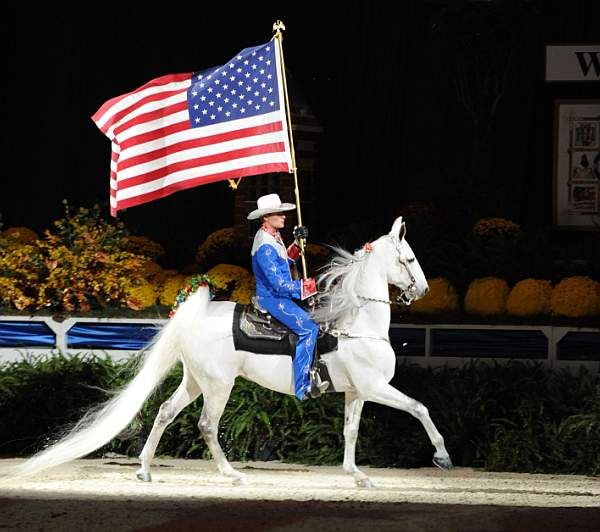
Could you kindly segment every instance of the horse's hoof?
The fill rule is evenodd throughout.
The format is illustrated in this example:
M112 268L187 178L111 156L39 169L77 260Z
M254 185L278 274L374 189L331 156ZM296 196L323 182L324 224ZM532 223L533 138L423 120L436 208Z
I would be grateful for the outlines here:
M233 485L236 486L244 486L249 484L249 482L246 476L241 476L233 479Z
M362 479L357 479L356 482L357 487L362 488L372 488L374 487L372 483L369 478L364 478Z
M436 457L434 456L432 461L433 461L434 466L435 465L441 469L447 471L452 470L454 466L453 465L451 459L448 457Z
M136 477L140 480L144 482L150 482L152 481L151 474L140 469L136 473Z

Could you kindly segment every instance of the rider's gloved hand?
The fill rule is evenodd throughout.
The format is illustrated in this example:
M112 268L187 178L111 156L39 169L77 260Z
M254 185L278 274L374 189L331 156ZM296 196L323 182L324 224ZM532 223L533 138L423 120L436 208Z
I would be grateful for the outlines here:
M305 226L295 226L293 230L293 235L296 240L302 239L306 240L308 237L308 228Z

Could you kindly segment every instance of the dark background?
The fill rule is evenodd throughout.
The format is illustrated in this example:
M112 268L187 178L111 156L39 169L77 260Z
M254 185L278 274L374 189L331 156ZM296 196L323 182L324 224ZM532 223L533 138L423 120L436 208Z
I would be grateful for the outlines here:
M552 226L554 103L559 98L598 98L598 83L544 83L544 43L600 42L600 2L595 0L462 2L409 0L402 2L346 2L330 8L323 2L262 3L257 7L250 5L159 4L154 10L145 4L92 3L72 10L58 6L34 8L24 3L4 9L1 30L3 57L2 107L3 191L0 209L5 226L27 226L40 232L63 214L63 198L76 207L101 203L107 218L110 143L89 118L103 102L167 73L198 70L225 62L242 48L268 41L273 21L281 18L287 26L284 43L287 67L324 130L318 162L318 218L305 221L316 240L369 220L387 220L385 230L405 205L424 200L443 210L447 224L471 224L480 216L503 216L530 228ZM135 207L119 216L132 231L158 240L173 254L192 253L212 230L232 225L234 194L224 182L180 192L155 202ZM555 238L595 245L589 232L555 233ZM461 71L471 96L466 105L457 96L455 81Z

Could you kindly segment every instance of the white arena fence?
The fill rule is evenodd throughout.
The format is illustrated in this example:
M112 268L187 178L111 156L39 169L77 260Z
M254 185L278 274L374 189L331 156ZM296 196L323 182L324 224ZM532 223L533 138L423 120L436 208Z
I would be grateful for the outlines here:
M585 365L596 371L600 369L600 327L580 327L465 324L425 324L393 323L390 328L390 341L399 359L426 366L459 365L470 359L507 360L530 360L543 361L552 368ZM108 318L70 317L61 321L49 316L21 316L0 316L0 362L16 361L24 357L48 354L88 354L107 355L116 360L129 358L145 346L168 319L158 318Z

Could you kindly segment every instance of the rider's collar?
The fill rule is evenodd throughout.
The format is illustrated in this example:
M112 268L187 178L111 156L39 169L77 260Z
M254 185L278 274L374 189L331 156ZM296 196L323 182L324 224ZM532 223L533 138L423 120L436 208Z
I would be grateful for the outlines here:
M281 241L283 240L279 231L271 227L266 225L262 225L261 228L264 231L275 238L276 240Z

